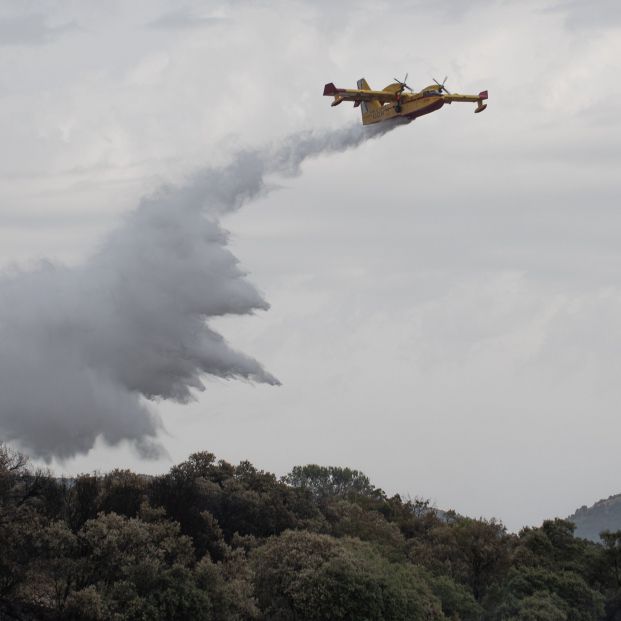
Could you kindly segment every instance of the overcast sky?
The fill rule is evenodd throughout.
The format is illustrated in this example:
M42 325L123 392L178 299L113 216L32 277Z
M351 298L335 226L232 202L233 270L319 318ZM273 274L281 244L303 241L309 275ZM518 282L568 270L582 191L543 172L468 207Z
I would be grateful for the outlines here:
M269 0L217 2L40 0L0 1L0 260L5 269L26 268L41 259L78 267L98 250L106 234L162 183L180 183L196 169L225 163L241 148L259 148L300 130L340 128L359 121L359 111L347 103L332 109L321 93L326 82L352 88L361 76L377 89L406 74L414 90L448 75L447 88L457 92L489 91L488 110L475 116L472 104L454 104L354 150L312 158L296 178L270 178L280 189L247 205L221 222L231 235L229 248L271 308L251 316L222 317L209 323L235 347L256 359L283 384L276 386L204 378L207 389L188 405L161 400L148 405L164 422L159 437L169 456L145 462L126 442L110 448L101 440L88 454L51 465L56 472L104 471L116 466L160 473L195 450L208 450L231 462L249 459L257 466L284 475L294 465L312 462L357 467L388 492L423 497L468 515L501 518L511 529L571 513L579 506L621 491L621 416L621 216L619 212L621 5L614 0L471 1L441 0L302 2Z

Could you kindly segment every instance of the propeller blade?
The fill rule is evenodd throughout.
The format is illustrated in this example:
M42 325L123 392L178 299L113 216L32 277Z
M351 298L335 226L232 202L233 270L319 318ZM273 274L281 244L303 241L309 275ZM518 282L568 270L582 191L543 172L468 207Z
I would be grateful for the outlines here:
M405 90L403 89L407 89L411 92L414 92L412 88L406 83L409 73L406 73L403 81L398 79L397 77L393 78L395 82L399 84L401 87L401 91Z
M434 83L436 83L439 87L441 93L443 91L450 95L451 94L449 90L445 87L445 83L448 77L449 76L445 76L444 80L442 83L438 82L434 77L433 79Z

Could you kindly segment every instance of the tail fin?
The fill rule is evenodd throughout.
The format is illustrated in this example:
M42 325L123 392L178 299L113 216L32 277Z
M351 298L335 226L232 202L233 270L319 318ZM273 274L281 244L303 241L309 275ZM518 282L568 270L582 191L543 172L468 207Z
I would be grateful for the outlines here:
M488 92L487 90L479 93L478 105L476 109L475 108L475 113L479 113L486 109L487 105L483 103L483 99L484 100L488 99Z
M365 101L361 102L361 114L364 116L365 113L381 108L382 104L375 100L371 101ZM371 89L367 82L363 77L357 81L357 88L360 90L371 90Z

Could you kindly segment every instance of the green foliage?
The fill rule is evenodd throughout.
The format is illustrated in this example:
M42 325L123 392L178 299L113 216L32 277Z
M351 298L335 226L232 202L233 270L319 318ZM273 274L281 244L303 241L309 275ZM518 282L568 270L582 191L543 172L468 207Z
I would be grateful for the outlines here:
M214 619L221 621L237 621L259 619L260 613L254 596L253 579L253 572L243 551L239 550L229 555L222 563L214 564L207 555L197 564L196 573L198 586L209 593L213 603Z
M446 617L463 621L477 621L481 619L483 615L483 607L477 603L470 591L462 585L458 584L447 575L441 575L430 578L430 583L432 591L441 602L442 609Z
M93 584L80 590L73 591L67 598L63 618L73 621L102 621L107 618L107 611L103 596Z
M338 499L324 507L324 513L330 525L330 533L337 537L356 537L364 541L372 542L383 549L386 554L395 557L403 556L405 538L396 524L388 522L381 513L373 510L365 510L359 505L342 499Z
M135 517L138 513L142 504L146 498L147 484L147 479L128 470L122 470L116 469L103 477L98 505L98 511L107 513L112 512L129 517Z
M621 621L621 531L602 533L601 545L576 538L571 521L550 520L512 536L495 520L471 519L433 510L427 501L388 497L357 470L310 465L297 467L282 481L247 462L234 466L207 452L196 453L161 477L149 477L122 470L61 480L30 467L25 457L0 444L0 618L103 621L146 620L252 621L347 621L449 619L453 621Z
M87 520L95 518L99 509L98 503L100 488L100 481L98 475L79 475L68 488L66 509L67 513L67 521L72 530L78 531Z
M604 557L609 568L611 579L615 587L620 588L621 586L621 531L609 532L611 531L603 531L600 536L604 547Z
M521 544L530 554L524 554L524 563L542 564L552 567L561 567L568 570L581 572L585 568L582 563L585 552L591 545L587 541L574 538L575 526L570 521L558 519L544 521L540 528L525 528L521 534Z
M338 540L325 535L290 531L271 539L254 553L257 596L265 619L280 621L303 619L308 621L337 620L398 620L439 619L443 617L440 603L432 593L420 570L411 565L390 563L369 545L353 539Z
M535 593L522 599L519 603L515 615L516 621L566 621L568 617L565 604L555 595L545 591Z
M378 491L370 483L368 477L359 471L347 468L333 467L325 467L313 464L302 466L296 466L284 479L290 486L309 490L315 497L361 495L375 496Z
M621 589L617 589L609 593L605 606L606 615L605 616L606 621L621 621Z
M424 565L434 573L448 575L455 581L466 586L477 601L481 601L490 586L502 581L510 563L510 552L511 540L502 524L494 520L475 520L467 518L462 518L450 523L444 524L431 529L425 538L409 543L409 556L412 561Z
M42 483L50 476L38 471L33 473L28 467L28 461L26 457L0 444L0 598L11 596L26 578L27 574L26 569L30 558L36 557L36 535L40 525L44 520L45 507L41 497Z
M191 456L188 461L172 468L169 474L154 480L151 491L151 503L163 506L170 517L181 524L182 532L192 537L199 556L209 551L215 560L222 560L222 542L229 543L235 534L266 537L289 529L322 521L319 509L310 496L302 490L292 488L277 480L275 476L256 469L247 462L243 462L237 468L223 461L217 462L211 453L198 453Z
M524 607L534 610L537 600L541 603L542 609L551 610L552 606L564 614L567 621L595 621L602 618L604 613L604 599L601 594L591 587L576 573L569 571L553 571L538 567L511 568L501 593L493 595L497 602L493 619L506 619L508 612L517 616ZM545 598L547 603L542 603Z

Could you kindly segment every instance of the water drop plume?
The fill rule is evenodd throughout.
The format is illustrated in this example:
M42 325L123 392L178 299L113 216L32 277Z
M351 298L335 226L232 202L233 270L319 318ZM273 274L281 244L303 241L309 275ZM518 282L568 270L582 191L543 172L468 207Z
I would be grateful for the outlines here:
M367 128L356 126L334 131L304 132L288 136L277 144L237 153L226 166L201 169L182 184L163 187L143 199L104 240L100 246L81 266L69 267L43 260L36 268L5 270L0 276L0 427L2 438L43 459L64 459L88 452L99 437L111 446L127 440L146 458L156 457L164 451L157 437L162 425L153 403L157 398L186 402L204 388L202 377L236 378L276 385L279 381L255 359L230 347L225 338L210 327L210 318L225 315L246 315L270 308L227 246L227 233L219 222L221 216L270 191L267 175L297 175L306 158L347 150L386 133L397 124L383 124Z

